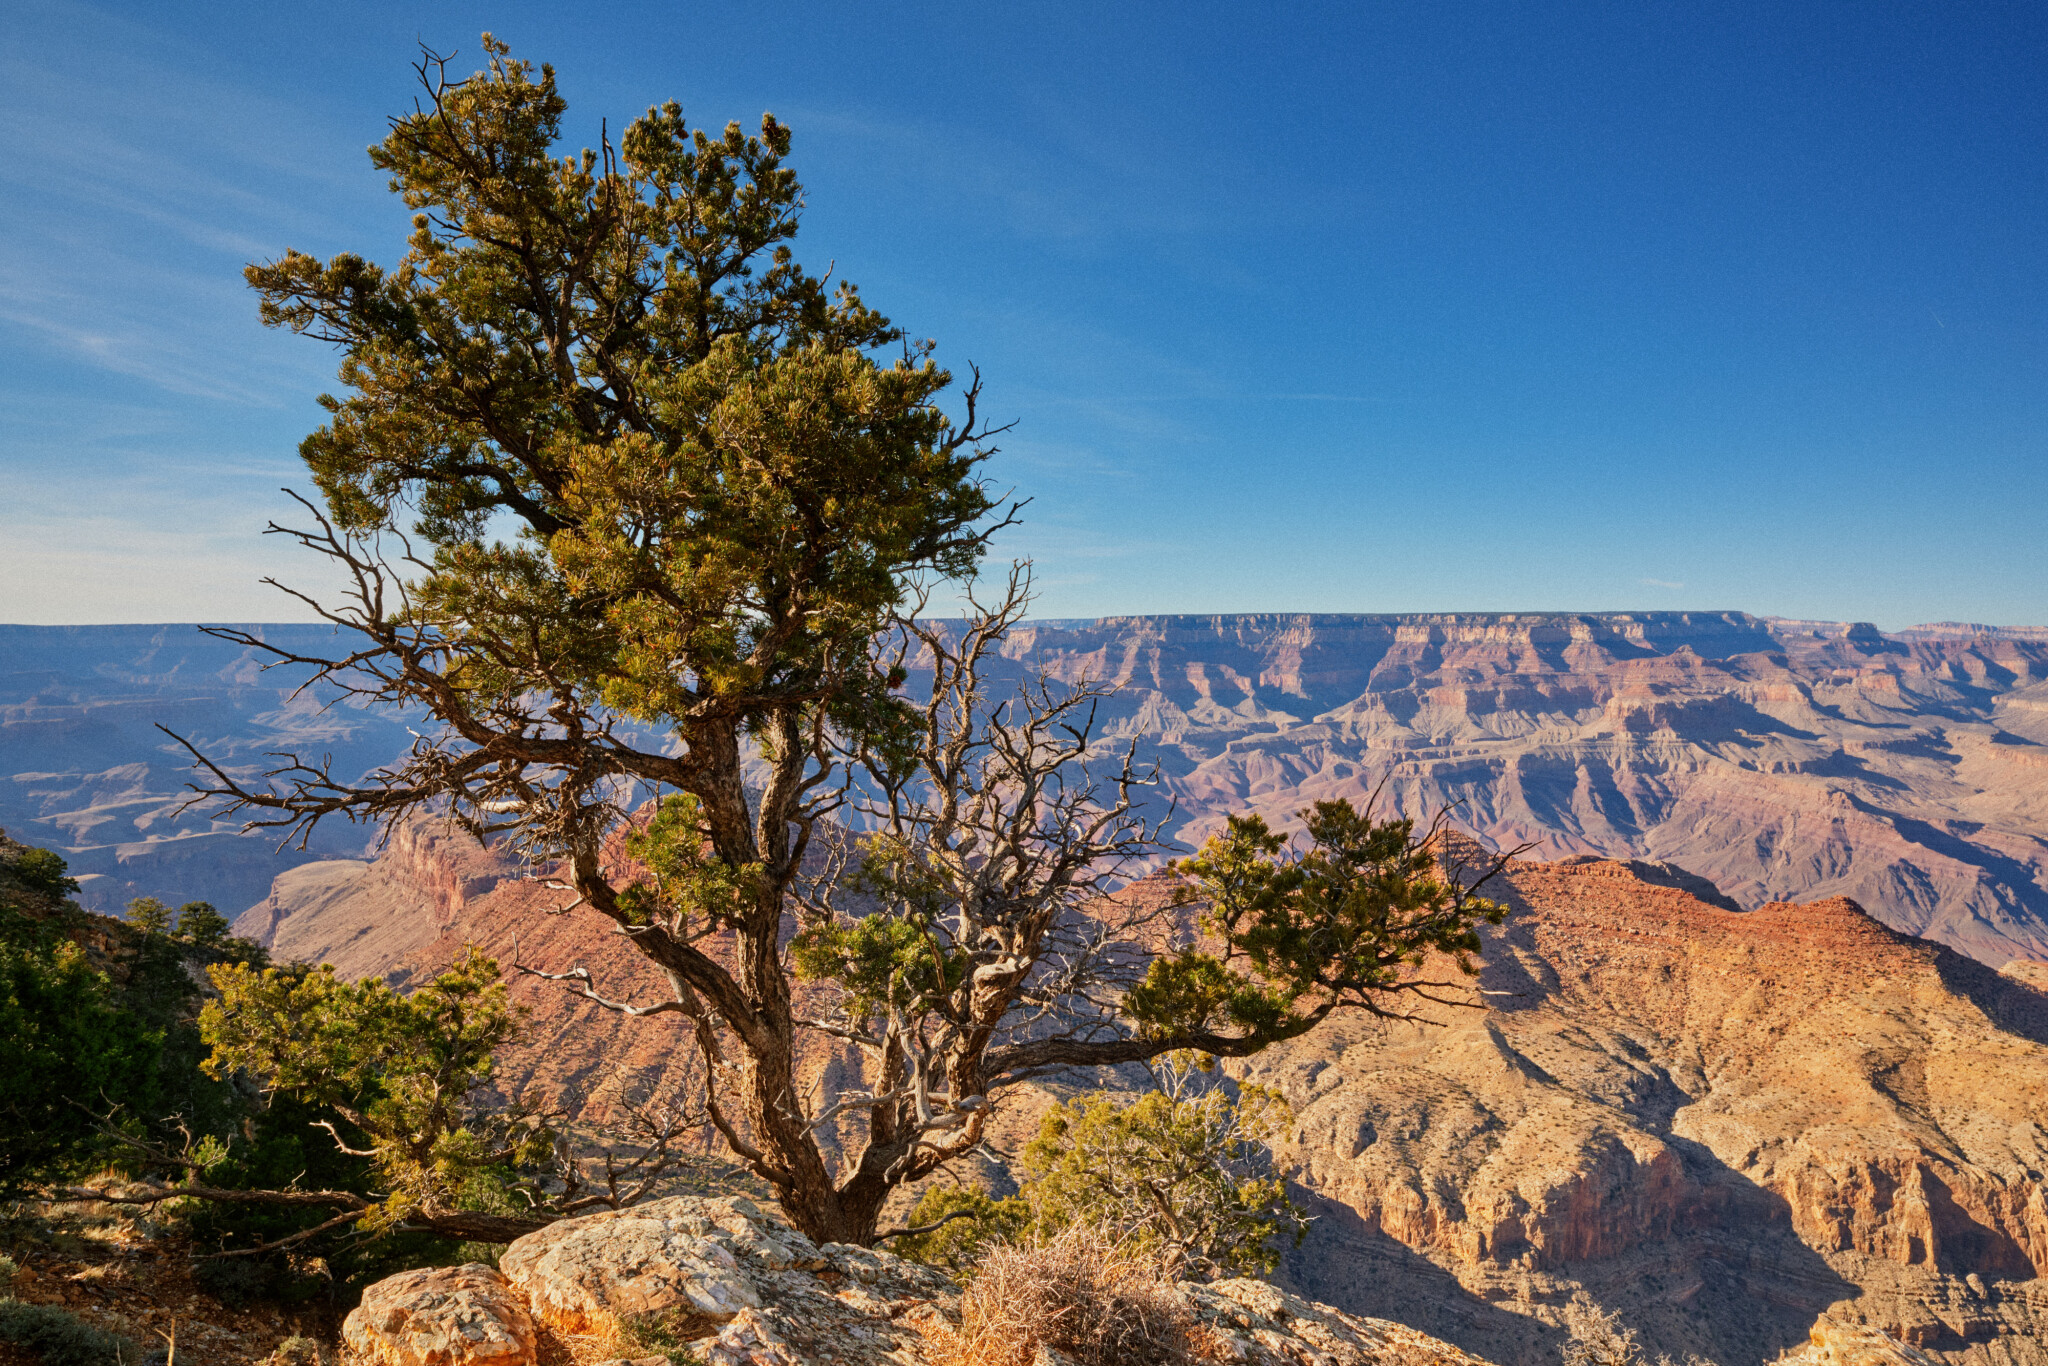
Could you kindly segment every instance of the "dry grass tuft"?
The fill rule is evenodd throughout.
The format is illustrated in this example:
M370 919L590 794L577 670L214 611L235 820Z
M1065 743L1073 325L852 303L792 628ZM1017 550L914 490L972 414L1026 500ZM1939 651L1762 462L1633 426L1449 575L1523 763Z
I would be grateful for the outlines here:
M1042 1245L996 1244L985 1252L961 1300L959 1328L938 1322L925 1327L932 1366L1029 1366L1040 1346L1055 1348L1091 1366L1178 1364L1204 1356L1194 1314L1172 1280L1155 1260L1137 1255L1094 1228L1074 1225Z

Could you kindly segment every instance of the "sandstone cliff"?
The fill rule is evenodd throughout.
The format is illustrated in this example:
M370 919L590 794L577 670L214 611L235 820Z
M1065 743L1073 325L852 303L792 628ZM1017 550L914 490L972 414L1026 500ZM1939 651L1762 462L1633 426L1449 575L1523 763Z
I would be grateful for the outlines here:
M1619 1310L1660 1350L1752 1362L1803 1340L1816 1319L1873 1326L1953 1362L2046 1362L2048 1224L2048 997L1947 949L1895 933L1843 898L1732 913L1689 894L1663 869L1585 859L1513 868L1514 919L1493 937L1479 984L1489 1011L1432 1009L1429 1024L1341 1022L1242 1064L1240 1074L1281 1086L1299 1120L1284 1153L1326 1217L1289 1271L1303 1292L1370 1313L1396 1302L1437 1306L1416 1324L1503 1360L1529 1360L1573 1293Z
M1110 728L1162 762L1184 842L1199 842L1230 812L1255 809L1283 827L1309 799L1366 796L1381 784L1401 810L1428 813L1456 803L1463 822L1499 849L1528 844L1543 858L1580 854L1672 861L1708 878L1744 905L1850 895L1888 924L1991 962L2048 956L2048 634L1953 625L1888 637L1866 624L1775 622L1738 613L1156 617L1026 623L1004 645L1016 667L1118 682Z

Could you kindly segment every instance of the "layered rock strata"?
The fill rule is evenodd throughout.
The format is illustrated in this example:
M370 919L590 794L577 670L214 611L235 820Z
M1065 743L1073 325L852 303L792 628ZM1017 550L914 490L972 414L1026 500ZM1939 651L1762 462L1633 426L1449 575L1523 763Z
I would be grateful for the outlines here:
M2046 1362L2048 1234L2048 1000L2026 983L1885 927L1845 898L1732 913L1687 892L1667 869L1586 859L1513 867L1508 886L1516 914L1491 940L1471 1010L1425 1007L1425 1022L1343 1020L1245 1062L1238 1073L1281 1087L1298 1119L1282 1155L1326 1216L1291 1272L1306 1294L1379 1313L1390 1300L1439 1306L1419 1325L1506 1360L1533 1360L1569 1298L1585 1293L1638 1326L1655 1349L1754 1362L1803 1340L1816 1320L1869 1326L1955 1362Z
M1103 713L1108 734L1160 762L1182 841L1196 844L1232 813L1253 810L1286 829L1310 800L1374 795L1413 815L1454 808L1458 820L1499 849L1529 845L1532 855L1668 860L1709 878L1744 906L1845 894L1892 927L1946 943L1995 966L2015 958L2048 958L2048 634L1952 625L1887 636L1866 624L1775 621L1732 613L1177 616L1026 623L1003 644L1017 672L1116 683Z
M620 1330L650 1321L685 1343L690 1359L716 1366L920 1366L939 1325L957 1326L959 1287L939 1273L881 1250L812 1242L744 1197L664 1199L631 1210L564 1221L514 1242L502 1258L502 1275L480 1265L403 1274L373 1286L345 1324L345 1340L363 1366L531 1366L543 1347L533 1319L559 1343L583 1347L615 1340ZM1252 1280L1181 1286L1213 1360L1258 1366L1489 1366L1483 1361L1399 1323L1359 1318ZM1041 1346L1035 1358L1046 1366L1063 1366L1067 1358ZM524 1330L523 1346L506 1349Z
M1536 854L1670 860L1709 877L1744 906L1846 894L1891 926L1939 940L1994 965L2048 953L2048 631L1943 623L1888 636L1864 624L1778 621L1736 613L1627 613L1177 616L1025 623L1004 642L1012 672L1118 683L1101 714L1107 733L1159 761L1178 836L1197 842L1232 812L1253 808L1285 826L1309 799L1376 792L1416 813L1458 804L1458 817L1502 849L1530 842ZM342 779L391 760L412 741L402 720L293 692L303 674L261 671L259 656L186 627L0 628L0 775L0 823L28 842L61 848L85 879L84 904L110 912L138 893L246 908L291 864L357 858L364 831L330 822L303 852L185 807L186 756L156 725L191 736L238 778L255 782L275 751L327 756ZM284 890L273 917L330 894L348 878L336 865ZM327 627L256 627L299 654L333 649Z

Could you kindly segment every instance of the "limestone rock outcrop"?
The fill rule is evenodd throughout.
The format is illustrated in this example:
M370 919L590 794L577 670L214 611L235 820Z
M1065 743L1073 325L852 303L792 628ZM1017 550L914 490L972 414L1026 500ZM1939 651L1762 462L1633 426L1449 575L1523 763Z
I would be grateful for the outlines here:
M639 1319L654 1318L703 1366L922 1366L936 1325L957 1323L959 1287L938 1272L880 1250L810 1242L780 1218L744 1197L678 1197L617 1213L568 1220L515 1242L502 1258L504 1277L480 1265L401 1274L373 1286L350 1319L346 1340L358 1366L525 1366L535 1360L533 1318L561 1340L603 1338ZM1486 1362L1402 1324L1352 1316L1253 1280L1181 1287L1220 1361L1269 1366L1486 1366ZM503 1346L488 1325L525 1322L523 1347ZM602 1366L662 1366L670 1357L616 1358ZM1063 1366L1057 1353L1041 1352L1048 1366Z
M1325 1366L1486 1366L1481 1360L1403 1324L1352 1315L1300 1298L1259 1280L1233 1279L1183 1288L1209 1337L1215 1359L1257 1366L1295 1366L1306 1361Z
M475 1263L460 1266L403 1272L372 1285L344 1321L343 1340L357 1366L533 1366L537 1359L538 1334L523 1300L500 1273L487 1266Z
M501 1268L543 1324L566 1334L608 1333L627 1320L661 1314L683 1332L731 1322L741 1312L762 1307L754 1282L763 1273L823 1269L829 1264L816 1247L794 1230L772 1221L743 1196L717 1200L677 1197L561 1221L514 1241L501 1258Z
M1779 1358L1773 1366L1939 1366L1933 1357L1869 1327L1822 1323L1815 1326L1806 1345Z

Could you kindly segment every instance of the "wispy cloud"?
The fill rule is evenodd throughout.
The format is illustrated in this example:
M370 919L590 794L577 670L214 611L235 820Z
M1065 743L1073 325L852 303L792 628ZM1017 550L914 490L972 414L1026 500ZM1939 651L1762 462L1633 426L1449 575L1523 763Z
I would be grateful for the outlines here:
M0 280L0 321L34 334L40 345L55 347L98 368L140 380L173 393L241 405L267 407L281 406L275 386L262 384L253 377L234 375L245 367L223 364L217 348L190 346L141 319L102 317L95 326L80 320L93 316L86 307L35 307Z
M28 358L61 357L85 388L93 371L135 379L169 393L238 407L276 408L281 394L303 392L312 381L305 364L326 356L288 354L257 340L254 303L239 277L242 264L294 245L317 247L337 236L329 207L350 204L350 190L333 183L339 168L351 162L338 131L319 127L307 111L210 78L160 37L115 15L55 0L40 18L51 32L90 31L96 40L85 48L32 31L0 58L0 123L9 128L8 156L0 161L0 348ZM376 194L375 177L360 176L355 195Z
M1646 586L1669 590L1683 590L1686 586L1685 582L1646 577L1637 581Z

